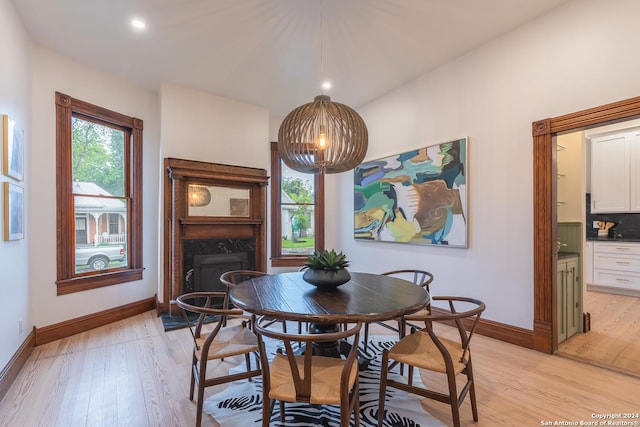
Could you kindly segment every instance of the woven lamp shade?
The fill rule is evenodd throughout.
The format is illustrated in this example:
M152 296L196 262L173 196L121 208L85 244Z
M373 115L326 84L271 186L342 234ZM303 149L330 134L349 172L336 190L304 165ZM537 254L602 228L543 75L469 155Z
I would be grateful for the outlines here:
M294 170L307 173L337 173L349 170L360 164L366 155L368 143L368 133L366 125L358 113L351 108L341 103L332 102L328 95L317 95L312 103L305 104L291 111L284 119L279 129L278 138L278 148L280 156L286 165Z

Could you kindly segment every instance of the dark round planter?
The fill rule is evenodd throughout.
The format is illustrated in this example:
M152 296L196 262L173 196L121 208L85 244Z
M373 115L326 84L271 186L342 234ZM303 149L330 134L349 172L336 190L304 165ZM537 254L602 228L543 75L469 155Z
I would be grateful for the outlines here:
M349 273L346 269L332 270L317 270L307 269L303 275L303 279L307 282L315 286L320 290L332 290L349 281L351 277Z

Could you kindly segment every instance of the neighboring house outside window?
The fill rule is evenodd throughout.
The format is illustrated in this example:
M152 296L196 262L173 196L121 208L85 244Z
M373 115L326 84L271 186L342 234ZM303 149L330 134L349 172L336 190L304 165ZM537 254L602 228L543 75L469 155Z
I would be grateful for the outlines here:
M57 286L59 295L142 279L142 121L61 94L56 92L57 160L57 237L59 249L57 263Z
M279 156L276 142L271 142L271 151L271 258L272 266L302 266L308 255L316 249L324 249L324 177L320 175L306 174L295 171L287 167Z

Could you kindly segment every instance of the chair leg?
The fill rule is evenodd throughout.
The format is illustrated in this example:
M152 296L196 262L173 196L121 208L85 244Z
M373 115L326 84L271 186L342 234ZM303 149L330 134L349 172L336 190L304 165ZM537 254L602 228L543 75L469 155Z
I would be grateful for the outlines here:
M448 384L449 388L449 397L452 414L453 424L454 427L460 427L460 415L457 389L456 382L455 374L451 373L447 373Z
M285 421L285 402L281 400L282 401L279 401L280 422L284 425Z
M475 382L473 376L473 372L470 355L465 371L467 376L467 381L470 381L471 383L469 390L471 406L472 409L473 419L476 423L478 420L478 413L476 400L475 389Z
M197 405L196 420L196 427L200 427L202 422L203 403L204 397L204 381L200 381L198 385L198 395L196 405Z
M382 427L384 419L384 409L386 394L387 379L388 363L388 349L383 350L382 359L380 378L379 404L378 409L378 427Z
M262 414L262 427L269 427L270 423L272 406L271 401L265 393L263 393Z
M195 384L195 377L197 369L197 360L194 354L191 369L191 375L190 390L189 397L190 401L193 401Z
M412 384L413 376L414 372L414 368L412 365L408 365L408 385L411 386ZM402 368L402 363L401 365L401 370Z
M360 403L359 398L360 392L359 387L359 383L356 383L357 387L355 389L355 395L354 412L353 410L355 421L355 427L359 427L360 423ZM347 422L347 426L349 425Z
M401 319L398 319L398 326L399 340L400 340L405 337L406 322L403 316ZM400 370L400 376L404 376L404 364L400 363L399 372Z
M368 345L369 326L368 322L367 324L366 322L364 325L364 351L367 351Z

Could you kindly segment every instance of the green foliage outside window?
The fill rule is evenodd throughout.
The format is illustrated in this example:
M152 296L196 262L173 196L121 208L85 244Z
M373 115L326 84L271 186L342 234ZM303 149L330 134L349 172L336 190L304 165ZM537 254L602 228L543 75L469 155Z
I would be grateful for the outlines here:
M72 172L74 181L94 183L114 196L125 196L124 184L125 161L124 156L124 131L96 124L73 116L72 121Z
M311 226L311 216L314 206L314 192L312 186L308 181L304 181L300 178L290 177L283 177L282 190L296 203L291 220L292 228L292 236L294 241L307 235L307 231Z

